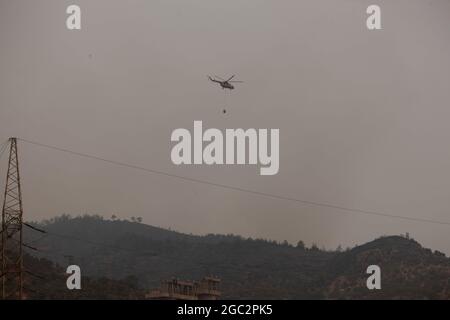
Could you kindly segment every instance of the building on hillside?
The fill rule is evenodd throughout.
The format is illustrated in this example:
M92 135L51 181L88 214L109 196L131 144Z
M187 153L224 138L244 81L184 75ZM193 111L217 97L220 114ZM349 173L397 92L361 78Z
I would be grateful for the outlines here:
M174 279L162 282L159 288L151 290L146 296L147 299L158 300L218 300L221 294L219 289L220 279L216 277L208 276L210 277L205 277L199 281L190 281Z

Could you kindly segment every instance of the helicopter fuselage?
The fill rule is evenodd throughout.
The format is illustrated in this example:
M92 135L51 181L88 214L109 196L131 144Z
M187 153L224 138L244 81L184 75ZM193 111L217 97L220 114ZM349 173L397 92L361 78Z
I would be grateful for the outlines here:
M220 84L220 85L222 89L226 89L233 90L234 88L234 86L230 83L233 82L243 82L241 81L230 81L232 78L233 80L234 74L233 76L228 79L229 80L224 80L224 79L218 77L216 77L220 79L220 80L213 78L209 76L208 77L210 81Z
M227 82L220 82L221 87L224 89L228 89L233 90L234 88L234 86Z

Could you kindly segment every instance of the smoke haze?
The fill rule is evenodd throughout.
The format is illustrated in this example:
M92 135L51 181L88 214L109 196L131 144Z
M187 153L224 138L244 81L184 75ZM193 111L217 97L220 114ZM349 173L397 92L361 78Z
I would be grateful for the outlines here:
M276 1L248 0L244 1L178 0L128 1L75 1L82 9L82 31L68 31L65 25L67 7L72 1L48 1L0 0L0 141L15 136L171 173L283 196L405 216L450 222L450 125L450 2L446 0L418 0L376 1L382 8L382 31L368 31L366 27L366 9L373 1L339 0ZM415 222L359 214L267 198L146 173L77 157L19 142L19 147L25 219L40 220L64 213L73 214L93 213L122 218L142 216L145 223L195 234L227 233L295 242L301 240L331 248L356 245L382 235L407 233L428 247L450 253L450 226ZM255 166L174 166L170 159L170 133L177 128L192 128L194 120L202 120L205 128L280 128L280 172L274 176L260 176ZM233 75L244 82L229 94L208 81L206 75L225 77ZM0 175L4 182L6 156L1 160Z

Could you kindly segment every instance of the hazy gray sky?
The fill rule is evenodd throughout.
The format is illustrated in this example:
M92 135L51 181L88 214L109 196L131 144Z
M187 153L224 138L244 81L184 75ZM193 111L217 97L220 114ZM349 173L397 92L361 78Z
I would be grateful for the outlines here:
M405 216L450 221L450 0L398 0L394 1L326 0L239 0L46 1L0 0L0 140L16 136L176 174L302 199ZM437 225L361 215L260 197L121 168L19 143L26 220L47 218L62 213L81 214L86 212L118 217L142 216L145 223L193 233L229 233L280 240L313 242L328 247L359 244L382 235L408 232L425 246L450 253L450 226ZM192 128L194 120L202 120L205 128L280 128L280 172L274 176L261 176L254 166L174 166L170 159L170 133L177 128ZM235 75L245 82L225 98L222 90L207 81L206 74ZM365 24L367 6L373 3L381 5L383 31L367 31ZM70 31L65 28L66 6L77 3L82 8L82 31ZM6 157L1 160L0 174L4 180ZM229 114L220 113L226 103Z

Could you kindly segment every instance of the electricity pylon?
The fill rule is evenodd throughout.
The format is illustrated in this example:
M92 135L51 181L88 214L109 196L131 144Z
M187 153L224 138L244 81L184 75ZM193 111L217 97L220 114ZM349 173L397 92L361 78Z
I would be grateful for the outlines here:
M22 218L23 212L17 148L17 138L9 138L10 148L9 159L2 211L1 246L1 281L2 299L23 299L23 267L22 238Z

